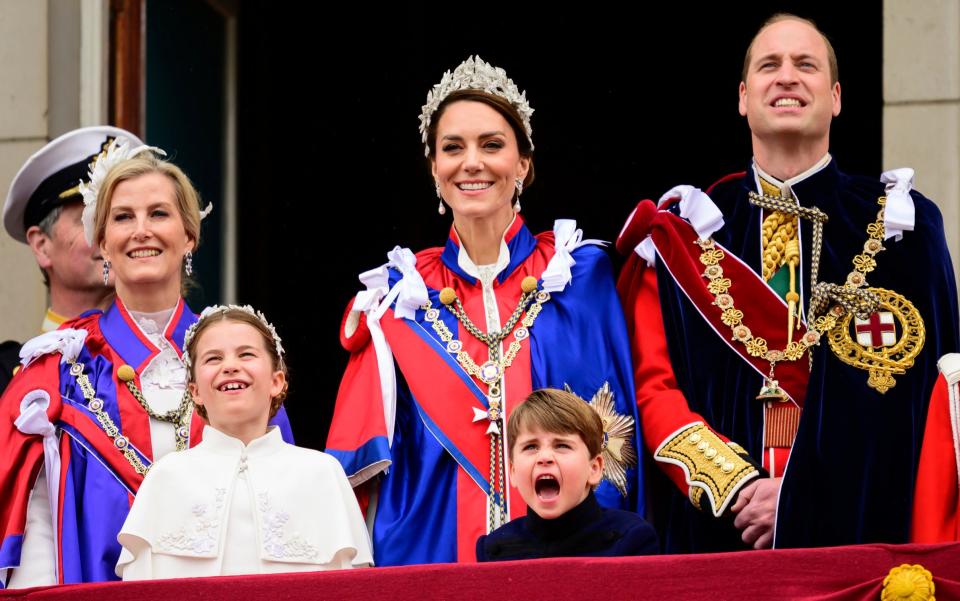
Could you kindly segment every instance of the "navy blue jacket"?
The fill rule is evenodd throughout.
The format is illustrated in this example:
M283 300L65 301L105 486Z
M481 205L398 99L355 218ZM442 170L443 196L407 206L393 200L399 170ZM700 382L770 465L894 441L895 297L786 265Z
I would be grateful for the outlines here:
M869 286L896 291L914 304L925 324L926 336L923 348L905 374L895 376L896 385L884 394L867 386L868 371L840 362L825 339L815 348L801 420L780 491L775 538L775 547L813 547L877 542L904 543L908 541L913 491L928 402L938 374L937 360L945 353L958 351L957 291L939 209L929 200L913 190L916 226L899 241L887 239L868 278ZM763 407L755 398L763 379L716 334L658 260L657 280L672 369L690 408L704 417L711 427L741 444L759 464L763 450ZM824 228L818 281L842 284L853 269L852 258L862 252L867 226L878 218L878 198L886 194L880 179L846 175L832 161L820 171L792 187L801 206L817 206L830 217ZM660 475L652 495L657 528L667 552L709 552L745 548L730 517L718 519L694 509L686 495ZM723 180L708 193L724 215L725 224L713 238L761 274L761 209L748 202L748 191L757 189L752 169L742 176ZM809 220L801 219L803 303L810 298L809 280L812 232ZM741 299L746 323L752 318L748 299Z
M629 511L604 508L600 506L592 491L583 502L560 517L551 520L543 519L529 508L526 517L516 519L478 539L476 553L479 562L560 557L591 556L596 557L628 556L654 554L658 553L658 540L653 527L637 514Z

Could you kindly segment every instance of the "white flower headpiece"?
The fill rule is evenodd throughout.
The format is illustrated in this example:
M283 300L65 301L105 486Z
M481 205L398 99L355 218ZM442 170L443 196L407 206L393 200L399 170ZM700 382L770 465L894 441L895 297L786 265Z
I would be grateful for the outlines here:
M204 309L199 316L198 320L189 327L185 333L183 345L183 361L188 370L191 368L191 361L187 349L199 326L205 319L216 314L223 314L230 310L238 310L246 313L256 318L265 326L272 336L277 356L282 358L285 352L281 342L281 339L277 333L275 327L268 321L263 313L248 305L241 306L229 304L227 305L218 305L210 306Z
M100 189L108 173L115 167L125 161L133 158L144 152L151 152L160 156L166 156L166 152L157 147L146 145L133 146L131 141L125 137L119 136L111 141L107 148L93 160L89 168L88 175L89 183L81 181L79 185L79 190L83 198L84 206L82 214L82 222L87 243L92 246L94 242L94 232L97 201ZM201 220L211 213L213 206L211 202L200 213Z
M90 163L88 174L89 183L81 181L79 185L79 190L83 198L84 206L82 214L82 221L87 242L91 247L94 242L94 224L98 194L104 180L111 169L121 163L145 151L151 151L162 156L166 154L162 149L146 145L133 147L131 141L124 137L117 137L111 141L107 148Z
M425 148L425 155L430 156L427 146L428 130L433 115L445 98L455 91L472 89L486 92L503 98L512 104L520 115L531 149L533 150L531 119L534 110L530 106L525 96L501 68L495 67L478 57L471 56L451 72L445 72L440 83L435 85L428 94L420 116L420 130Z

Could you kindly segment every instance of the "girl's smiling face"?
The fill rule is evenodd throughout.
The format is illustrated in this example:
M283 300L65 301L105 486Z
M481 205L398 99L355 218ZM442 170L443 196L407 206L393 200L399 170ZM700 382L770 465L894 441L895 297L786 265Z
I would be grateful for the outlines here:
M275 369L263 335L249 324L226 319L206 327L195 342L192 360L194 367L194 381L190 383L190 389L196 404L205 408L209 425L226 433L253 432L254 439L265 433L270 416L272 399L283 392L286 380L285 374Z

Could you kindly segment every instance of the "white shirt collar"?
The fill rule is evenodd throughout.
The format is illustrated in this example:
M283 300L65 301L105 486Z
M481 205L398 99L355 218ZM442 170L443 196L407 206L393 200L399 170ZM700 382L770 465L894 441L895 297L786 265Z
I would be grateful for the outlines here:
M792 194L792 186L803 181L808 178L817 173L829 164L833 157L828 152L812 166L800 174L783 181L765 172L757 163L754 158L753 167L758 179L756 183L758 191L762 191L760 187L759 177L774 185L780 188L782 195L787 196Z

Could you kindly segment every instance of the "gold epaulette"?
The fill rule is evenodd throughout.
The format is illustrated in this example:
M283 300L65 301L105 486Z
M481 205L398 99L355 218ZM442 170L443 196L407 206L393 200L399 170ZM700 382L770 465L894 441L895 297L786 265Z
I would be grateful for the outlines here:
M732 442L726 443L700 421L684 427L662 443L654 454L655 460L676 465L684 470L687 482L690 486L689 493L690 500L698 509L703 510L703 496L707 497L714 517L720 517L740 488L750 480L760 475L756 465L748 460L749 456L743 448Z

